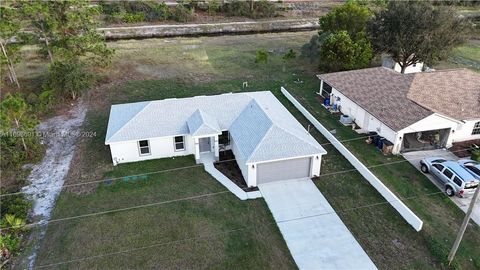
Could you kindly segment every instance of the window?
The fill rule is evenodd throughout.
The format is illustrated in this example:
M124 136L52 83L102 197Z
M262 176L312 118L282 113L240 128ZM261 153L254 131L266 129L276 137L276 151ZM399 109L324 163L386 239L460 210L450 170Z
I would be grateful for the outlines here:
M448 169L444 169L446 170L442 173L449 179L451 179L451 178L453 175L453 173Z
M458 186L461 187L463 182L461 179L456 176L453 178L453 182Z
M480 135L480 122L476 122L473 129L472 134L473 135Z
M441 172L443 170L444 166L439 164L433 164L432 166L436 168L437 170Z
M185 136L176 136L174 139L174 143L175 151L181 151L185 150L184 137Z
M149 155L150 153L149 141L147 140L143 140L138 142L140 155Z

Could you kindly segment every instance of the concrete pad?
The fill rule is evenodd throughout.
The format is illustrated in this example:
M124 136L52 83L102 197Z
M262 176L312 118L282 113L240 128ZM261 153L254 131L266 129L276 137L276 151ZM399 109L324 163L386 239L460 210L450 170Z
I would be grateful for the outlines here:
M458 160L459 158L449 151L445 149L435 149L437 150L417 151L403 153L404 158L409 161L412 165L420 171L420 160L427 157L439 157L443 158L447 160ZM467 194L461 198L457 196L449 197L462 211L466 213L473 197L473 193L471 194ZM480 225L480 203L477 202L473 210L471 218L474 222ZM431 174L423 174L442 191L444 191L443 185Z
M266 201L297 265L301 269L377 269L374 264L353 236L315 185L310 178L273 182L259 185L259 189Z

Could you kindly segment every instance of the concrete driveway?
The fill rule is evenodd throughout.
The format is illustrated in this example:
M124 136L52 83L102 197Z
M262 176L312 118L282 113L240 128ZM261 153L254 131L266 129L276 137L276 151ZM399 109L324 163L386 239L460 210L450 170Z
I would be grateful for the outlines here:
M444 149L435 149L437 150L420 151L416 151L405 153L403 153L404 158L408 160L414 167L420 170L420 160L426 157L441 157L447 160L458 160L459 158L449 151ZM451 197L452 201L464 212L466 212L472 199L472 195L471 195L464 198L462 198L455 196ZM473 210L472 216L472 220L480 226L480 205L478 201ZM440 190L444 190L443 186L430 174L425 174Z
M374 264L353 236L315 185L310 178L298 179L274 182L259 185L259 189L267 203L294 259L299 269L377 269Z

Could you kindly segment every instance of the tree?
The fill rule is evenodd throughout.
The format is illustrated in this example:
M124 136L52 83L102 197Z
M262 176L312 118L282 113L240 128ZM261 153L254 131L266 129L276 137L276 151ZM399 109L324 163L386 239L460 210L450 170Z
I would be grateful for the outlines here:
M61 61L65 60L72 61L88 61L95 65L105 65L109 64L114 51L108 48L104 38L96 31L98 24L97 18L100 12L100 8L91 6L88 0L69 0L49 1L33 0L31 1L22 2L21 9L26 19L30 22L30 26L33 30L33 35L35 40L48 55L52 64L57 60Z
M34 42L40 46L41 51L46 53L51 63L53 63L54 59L52 49L51 42L54 38L57 31L57 27L58 23L54 18L50 11L50 6L49 2L45 2L40 0L33 0L31 1L21 2L20 10L25 20L29 22L29 26L34 30L31 34L31 38Z
M373 56L371 45L365 34L367 22L371 19L372 15L369 9L354 2L349 2L345 4L337 7L324 16L320 18L320 24L321 30L318 37L318 42L320 50L320 68L324 71L337 71L363 68L368 66Z
M345 4L336 7L331 11L319 19L320 29L319 35L326 33L333 33L341 31L347 31L351 38L355 40L363 36L361 33L365 31L366 25L368 21L369 21L373 14L366 7L359 5L355 2L349 2Z
M33 136L38 120L32 112L30 107L23 98L18 95L7 94L4 99L0 104L1 134L2 161L7 161L7 163L13 163L15 164L24 159L36 145L37 141L35 136ZM21 147L19 150L17 146L21 142Z
M74 100L82 93L88 89L93 85L94 80L94 76L88 73L84 64L71 61L65 61L63 62L55 61L49 68L48 78L44 86L47 90L52 90L59 96L63 97L68 96Z
M372 49L370 43L364 38L363 38L356 42L351 39L347 31L341 31L336 33L329 35L322 45L320 52L320 69L326 72L357 69L368 67L369 64L372 57Z
M430 3L426 1L390 1L386 9L376 14L375 18L367 25L367 30L372 42L375 51L387 53L391 55L393 60L400 64L402 74L407 67L419 62L433 63L447 56L453 47L462 43L465 39L466 22L458 16L452 8L444 6L434 6Z
M2 4L0 7L0 47L1 51L0 56L0 63L2 67L5 66L8 68L8 76L11 83L15 83L19 89L20 85L17 78L14 66L15 62L16 63L20 60L19 53L21 46L21 44L17 42L13 42L14 40L19 38L20 22L17 10L8 6Z

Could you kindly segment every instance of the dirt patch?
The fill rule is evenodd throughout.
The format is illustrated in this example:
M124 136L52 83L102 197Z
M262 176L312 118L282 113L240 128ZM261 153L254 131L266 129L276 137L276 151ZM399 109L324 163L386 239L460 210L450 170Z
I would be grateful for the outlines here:
M453 145L449 150L453 153L460 158L470 157L471 155L471 149L472 145L475 145L480 146L480 139L476 140L472 140L468 141L460 142L453 143Z
M259 187L248 187L239 167L231 150L220 152L220 162L214 163L215 168L225 175L228 178L238 186L247 192L253 191L257 191Z
M32 215L41 223L47 221L50 217L55 204L56 199L60 193L65 179L68 172L75 148L76 139L83 135L80 130L84 120L86 112L86 108L83 102L79 101L67 114L53 117L41 123L38 127L38 131L42 134L41 143L46 145L46 152L44 158L39 164L35 164L31 166L32 171L27 179L30 184L21 189L26 194L30 196L34 204ZM38 245L34 245L32 249L32 255L28 257L29 263L29 268L32 268L35 262ZM44 226L39 233L38 243L44 235Z

